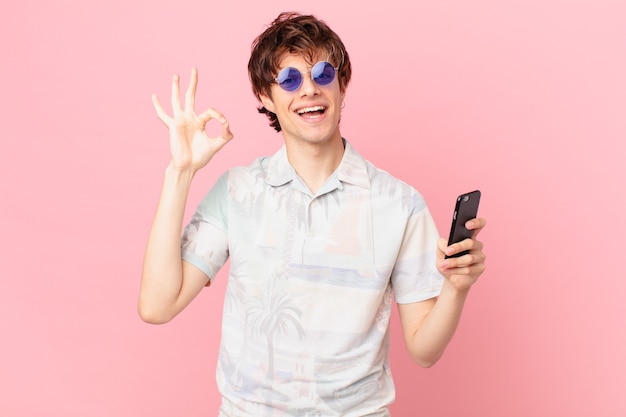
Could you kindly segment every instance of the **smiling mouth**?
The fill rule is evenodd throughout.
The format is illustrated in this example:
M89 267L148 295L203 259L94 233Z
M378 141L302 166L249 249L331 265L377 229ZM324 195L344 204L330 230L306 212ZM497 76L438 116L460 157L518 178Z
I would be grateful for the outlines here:
M297 110L297 114L301 116L308 117L313 117L323 115L326 109L324 106L314 106L312 107L308 107Z

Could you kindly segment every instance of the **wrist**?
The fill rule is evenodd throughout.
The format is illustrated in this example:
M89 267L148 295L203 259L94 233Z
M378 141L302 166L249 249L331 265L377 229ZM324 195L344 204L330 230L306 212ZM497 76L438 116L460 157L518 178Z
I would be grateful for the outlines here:
M462 301L464 301L469 293L471 286L461 285L457 285L446 278L442 290L442 294L445 293L449 297Z
M165 170L165 180L169 182L173 182L175 184L190 184L195 176L196 170L190 168L186 169L182 169L174 167L171 162L169 163Z

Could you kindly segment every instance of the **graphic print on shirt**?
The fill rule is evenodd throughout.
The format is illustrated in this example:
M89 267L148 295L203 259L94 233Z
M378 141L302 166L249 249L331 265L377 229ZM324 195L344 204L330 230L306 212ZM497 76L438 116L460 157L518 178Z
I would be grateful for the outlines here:
M209 273L223 264L224 254L231 257L223 314L222 333L217 372L218 386L222 395L221 416L282 416L345 415L351 410L362 415L389 416L386 407L395 397L388 360L389 344L389 323L393 296L405 302L415 302L439 294L441 278L428 266L435 263L432 249L438 233L421 197L414 189L368 164L347 144L346 153L341 166L317 195L313 196L290 166L283 149L273 157L255 161L251 166L236 168L228 172L206 196L188 228L183 244L185 258Z
M250 304L247 309L246 317L252 332L253 340L261 344L266 343L267 348L268 362L267 379L272 385L275 378L274 361L275 357L274 352L274 342L277 334L286 334L295 333L300 341L304 336L304 330L300 322L301 315L301 311L294 306L286 292L277 291L275 281L270 280L269 287L266 292L259 297L250 300Z

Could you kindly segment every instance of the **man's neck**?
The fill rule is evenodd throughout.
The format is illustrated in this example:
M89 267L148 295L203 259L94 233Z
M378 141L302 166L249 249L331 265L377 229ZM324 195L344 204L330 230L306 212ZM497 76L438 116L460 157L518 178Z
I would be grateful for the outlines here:
M286 141L286 148L288 160L292 166L309 188L314 195L337 168L341 162L344 152L344 144L340 134L337 137L327 142L315 144L311 143L290 141Z

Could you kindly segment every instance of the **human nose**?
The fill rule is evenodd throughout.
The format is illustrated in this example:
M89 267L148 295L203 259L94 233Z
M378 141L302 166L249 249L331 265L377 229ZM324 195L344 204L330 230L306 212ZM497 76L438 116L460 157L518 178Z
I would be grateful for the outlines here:
M319 92L319 86L311 77L310 73L305 73L307 74L303 74L302 80L302 84L299 91L301 96L313 95L317 95Z

